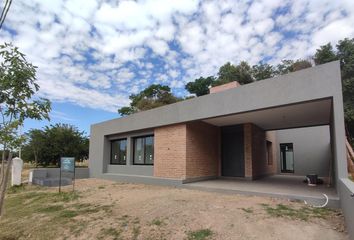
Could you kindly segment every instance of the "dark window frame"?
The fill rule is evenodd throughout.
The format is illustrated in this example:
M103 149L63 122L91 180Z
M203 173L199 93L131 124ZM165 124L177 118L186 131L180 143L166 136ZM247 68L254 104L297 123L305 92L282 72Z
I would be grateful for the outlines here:
M268 166L272 166L274 161L273 158L273 143L270 141L266 140L266 148L267 164Z
M114 139L110 140L111 144L110 165L127 165L127 159L128 161L127 152L127 146L128 142L127 138L121 138L117 139ZM125 158L125 163L121 163L118 158L118 163L113 163L113 157L112 159L113 155L113 143L118 141L126 141L125 153L126 159ZM118 156L119 158L119 153Z
M153 166L154 164L155 153L154 148L154 134L151 134L147 135L137 136L132 138L133 140L133 165L148 166ZM135 145L136 139L138 139L141 138L143 139L143 159L144 163L135 163L135 150L136 146ZM148 137L153 137L153 163L146 163L146 149L145 138L147 138Z
M292 142L288 142L284 143L279 143L280 157L280 169L281 173L285 173L294 174L295 172L295 164L294 147L294 143ZM284 160L283 158L282 160L282 145L285 146L291 146L292 152L293 164L293 168L292 170L288 170L286 166L285 167L287 169L284 169L284 165L283 166ZM285 160L286 162L286 157Z

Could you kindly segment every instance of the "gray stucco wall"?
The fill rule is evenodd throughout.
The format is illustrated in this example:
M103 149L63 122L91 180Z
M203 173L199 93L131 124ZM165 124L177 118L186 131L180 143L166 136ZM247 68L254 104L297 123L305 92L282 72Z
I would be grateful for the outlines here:
M331 151L330 138L329 126L319 126L315 127L301 128L282 130L277 130L277 138L279 143L277 147L278 149L277 159L278 161L278 172L280 172L280 161L279 144L284 143L293 143L294 159L294 175L299 175L304 176L308 174L317 174L322 177L329 177L329 172L330 166L332 159Z
M354 240L354 195L351 194L354 194L354 182L353 182L347 178L343 178L338 180L339 182L339 188L341 204L341 207L343 211L346 223L347 229L348 232L351 240Z

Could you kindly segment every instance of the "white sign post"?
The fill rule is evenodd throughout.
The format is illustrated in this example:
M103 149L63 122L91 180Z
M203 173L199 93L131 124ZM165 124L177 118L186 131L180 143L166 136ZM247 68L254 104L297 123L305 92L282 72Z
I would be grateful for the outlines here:
M12 160L12 169L11 182L11 186L21 185L22 181L21 182L21 177L23 165L23 160L17 157Z

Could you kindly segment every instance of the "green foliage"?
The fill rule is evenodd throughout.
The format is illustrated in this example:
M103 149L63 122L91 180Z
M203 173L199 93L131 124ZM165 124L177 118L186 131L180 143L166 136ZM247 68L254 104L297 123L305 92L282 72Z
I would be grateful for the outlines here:
M253 82L252 73L252 69L247 62L243 61L238 65L233 65L229 62L228 62L222 66L220 68L218 72L218 78L214 81L212 85L215 86L221 85L227 83L234 81L238 81L241 84L247 84Z
M153 84L137 94L133 94L129 96L131 102L129 107L121 107L118 111L122 116L127 115L141 111L147 110L162 106L176 102L182 100L172 94L170 87L164 85L158 84Z
M44 119L49 119L49 113L51 109L51 105L49 99L39 98L34 98L34 94L39 90L39 86L36 82L36 67L26 61L25 56L18 49L11 44L5 43L4 45L0 45L0 107L0 112L1 116L0 125L0 143L6 148L13 149L19 146L24 140L24 138L18 135L18 129L23 123L26 118L39 120Z
M211 76L204 78L205 77L201 77L197 79L196 79L192 82L187 83L185 87L186 90L192 94L196 94L194 95L199 96L205 95L209 93L209 88L213 83L215 80L216 79L212 76Z
M28 138L27 144L23 148L23 159L26 161L35 161L35 163L43 166L52 165L56 165L59 163L60 157L67 156L75 157L76 160L88 159L89 143L89 139L85 136L84 132L79 131L76 127L70 125L64 124L57 124L45 127L43 130L35 129L30 130L27 134Z
M201 230L194 231L190 231L188 234L188 240L205 240L212 236L213 235L213 231L209 229L199 229Z
M298 71L301 70L312 67L312 65L309 61L300 59L298 60L297 60L293 63L292 68L292 72Z
M269 64L264 63L260 63L260 64L252 66L252 75L254 79L255 80L257 81L266 79L274 77L276 73L273 66Z
M335 51L330 43L329 43L320 47L316 52L314 59L316 64L320 64L335 60L340 60L343 92L343 97L345 118L348 137L350 141L354 136L354 38L352 39L345 38L344 40L339 41L336 47Z
M328 44L321 46L320 47L320 48L316 50L316 52L314 56L314 60L316 65L327 63L333 61L338 60L338 58L331 44L329 42Z
M288 74L288 73L298 71L307 68L312 67L312 65L309 61L301 59L299 59L295 61L291 60L282 60L281 63L276 66L275 75L279 75Z

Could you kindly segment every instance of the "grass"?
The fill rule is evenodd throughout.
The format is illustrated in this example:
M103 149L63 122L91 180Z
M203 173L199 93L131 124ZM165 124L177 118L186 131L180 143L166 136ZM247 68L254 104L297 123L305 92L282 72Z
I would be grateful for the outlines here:
M331 214L335 211L327 208L316 208L306 207L296 208L286 205L282 204L278 204L274 207L270 206L266 204L261 204L269 215L273 217L287 217L293 219L307 221L311 218L325 218L331 215Z
M213 231L209 229L199 229L201 230L192 231L188 232L187 237L188 240L205 240L212 236L213 235Z
M115 240L117 240L121 239L121 235L122 231L119 229L113 228L115 227L109 227L111 228L102 229L100 235L102 236L99 238L104 239L108 236L110 236Z
M348 178L352 181L354 182L353 176L349 175L349 177Z
M5 216L1 219L0 230L0 239L25 239L29 238L34 239L48 239L57 237L58 232L69 229L75 236L84 229L81 226L82 222L74 218L80 215L90 217L90 215L101 211L106 212L111 211L112 206L108 205L98 206L87 203L79 203L80 195L76 192L53 192L47 188L35 186L20 185L22 186L10 187L7 191L5 206Z
M151 225L153 225L160 226L164 224L164 221L159 219L154 219L153 221L152 219Z

